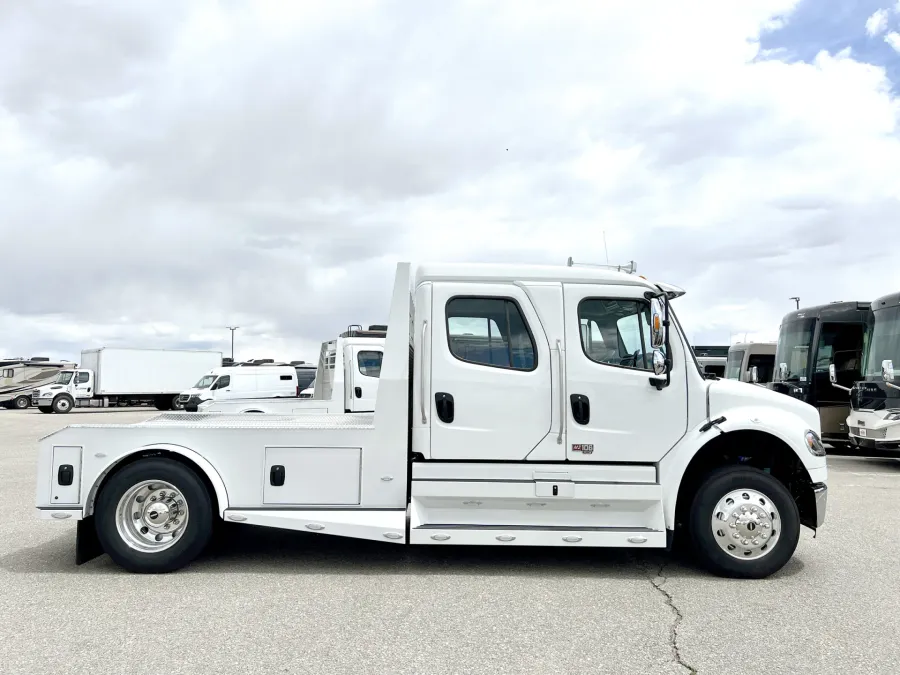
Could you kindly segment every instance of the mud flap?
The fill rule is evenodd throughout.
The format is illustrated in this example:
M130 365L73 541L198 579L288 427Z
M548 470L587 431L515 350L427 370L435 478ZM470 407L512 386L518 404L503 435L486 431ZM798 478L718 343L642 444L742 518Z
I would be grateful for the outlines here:
M75 559L76 565L81 565L103 554L104 552L97 536L94 518L95 517L91 516L77 521L76 538L76 552Z

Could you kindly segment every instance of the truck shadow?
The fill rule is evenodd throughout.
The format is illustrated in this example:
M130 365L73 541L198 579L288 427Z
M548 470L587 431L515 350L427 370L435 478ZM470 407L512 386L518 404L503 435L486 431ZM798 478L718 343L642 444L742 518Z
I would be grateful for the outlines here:
M625 579L645 579L661 574L668 578L713 577L697 567L683 553L652 550L522 547L409 546L242 525L225 524L201 558L177 574L241 574L422 575L426 574L571 578L610 577ZM127 575L106 554L79 567L74 562L74 532L68 532L40 545L22 549L0 557L0 569L18 574L41 573L107 575ZM774 577L789 577L803 570L803 562L796 556Z

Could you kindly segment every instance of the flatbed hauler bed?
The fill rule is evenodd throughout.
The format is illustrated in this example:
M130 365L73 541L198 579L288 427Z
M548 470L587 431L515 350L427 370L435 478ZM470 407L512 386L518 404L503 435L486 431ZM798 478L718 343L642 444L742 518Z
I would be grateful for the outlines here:
M43 518L79 520L78 562L104 550L126 569L141 572L167 572L187 565L206 545L215 519L405 544L667 547L676 533L685 532L701 562L718 575L760 578L780 569L794 552L802 525L817 529L824 520L827 468L814 407L743 383L704 380L669 304L681 291L621 272L563 267L463 265L425 265L415 273L404 262L397 269L375 414L291 415L166 414L134 425L73 425L41 440L36 503Z

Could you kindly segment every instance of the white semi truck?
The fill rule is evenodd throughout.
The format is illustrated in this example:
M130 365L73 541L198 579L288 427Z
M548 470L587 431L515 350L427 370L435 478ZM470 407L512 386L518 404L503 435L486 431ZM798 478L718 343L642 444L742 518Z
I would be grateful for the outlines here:
M793 555L803 526L819 528L825 518L827 469L816 410L803 402L738 382L705 379L669 303L684 292L628 273L571 267L459 264L401 265L397 267L375 412L326 415L250 415L170 413L136 424L83 424L64 428L39 441L36 504L39 516L56 521L77 520L76 564L105 552L126 570L148 573L173 571L189 564L209 542L215 519L398 544L584 547L665 548L684 535L700 561L715 574L758 579L779 570ZM471 337L483 337L480 347L472 348Z
M848 391L850 395L850 413L846 420L851 445L862 452L875 455L900 456L900 382L895 381L894 363L900 364L900 292L876 299L872 304L864 352L862 368L863 379L857 381L849 388L840 384L839 374L834 364L830 365L829 376L833 386Z
M45 413L67 413L77 407L105 407L151 403L160 411L179 407L178 394L209 369L221 366L222 354L217 351L117 348L107 348L82 350L80 366L60 371L54 383L40 387L32 392L32 403Z
M247 397L230 400L207 400L197 406L198 412L289 414L322 414L360 412L374 412L385 341L384 332L380 331L377 336L360 335L352 329L340 337L322 344L319 362L315 378L315 388L311 398L291 397L269 398Z

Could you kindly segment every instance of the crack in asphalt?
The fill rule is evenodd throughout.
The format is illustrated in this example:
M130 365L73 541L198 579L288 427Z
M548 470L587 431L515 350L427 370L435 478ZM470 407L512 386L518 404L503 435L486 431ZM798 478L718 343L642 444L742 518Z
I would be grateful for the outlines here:
M678 628L684 617L682 613L675 603L673 595L662 586L668 581L668 577L662 575L665 568L670 562L664 561L660 566L655 577L650 579L652 586L664 596L666 603L671 609L676 616L670 628L670 644L675 662L692 675L696 675L698 673L697 669L684 660L678 642Z

